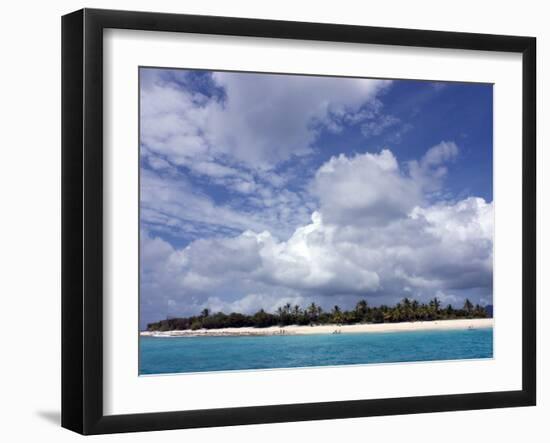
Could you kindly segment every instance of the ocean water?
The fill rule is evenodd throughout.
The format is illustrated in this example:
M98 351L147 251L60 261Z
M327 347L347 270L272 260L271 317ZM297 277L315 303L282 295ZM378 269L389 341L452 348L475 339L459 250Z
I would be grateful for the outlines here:
M405 362L489 358L493 357L493 329L489 329L371 333L270 336L229 337L180 337L174 338L140 337L140 375L157 374L283 368Z

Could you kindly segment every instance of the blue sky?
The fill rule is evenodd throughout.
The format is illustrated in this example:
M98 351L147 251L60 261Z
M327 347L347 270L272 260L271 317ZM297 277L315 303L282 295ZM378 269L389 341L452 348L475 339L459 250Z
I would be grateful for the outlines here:
M406 295L422 301L437 295L445 303L460 305L466 297L483 304L492 303L492 121L493 85L483 84L323 77L140 68L141 247L141 324L168 316L194 314L204 307L225 311L274 310L279 304L316 302L326 306L351 306L361 297L373 304L392 303Z

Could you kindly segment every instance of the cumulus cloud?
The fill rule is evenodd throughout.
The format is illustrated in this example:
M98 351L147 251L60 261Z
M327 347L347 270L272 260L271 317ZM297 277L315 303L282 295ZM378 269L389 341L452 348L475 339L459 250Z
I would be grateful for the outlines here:
M214 81L226 91L226 98L221 112L213 113L208 123L207 135L212 145L246 163L252 163L265 169L292 156L308 154L317 134L318 127L322 126L334 129L338 117L346 113L354 113L367 103L373 101L379 92L390 85L391 81L365 79L253 74L218 72L213 74Z
M376 222L386 222L406 215L413 207L422 201L421 185L404 174L400 169L396 159L390 150L386 149L377 154L365 153L350 158L342 154L332 158L317 171L313 185L315 193L319 198L324 219L328 222L337 224L350 223L361 225Z
M447 174L448 170L445 163L453 160L458 156L459 150L455 142L444 141L429 149L423 157L418 161L414 160L408 163L411 177L418 183L422 185L427 191L437 191L441 185L442 181Z
M377 96L391 85L392 81L348 78L317 77L175 70L141 69L140 74L140 133L142 168L142 221L148 228L177 235L182 232L192 236L267 230L277 237L288 237L296 227L307 222L311 214L312 198L303 187L308 178L304 177L303 169L292 167L313 151L320 131L333 130L343 120L366 114L368 109L377 109L380 105ZM215 200L199 191L203 186L218 186L226 201ZM290 159L299 160L291 164Z
M400 299L404 294L423 300L436 295L448 303L459 303L465 294L492 294L493 224L493 203L472 197L457 201L432 202L424 196L439 183L442 175L433 172L458 155L458 147L448 142L432 147L416 164L418 170L406 165L401 166L390 150L351 156L341 155L330 159L319 168L313 179L312 188L319 202L318 210L312 212L310 222L298 227L287 239L274 237L268 229L261 230L247 229L238 234L223 237L199 239L178 250L163 244L161 240L146 233L142 236L142 260L146 269L152 265L153 271L143 273L152 280L142 294L144 306L152 298L158 298L160 287L166 311L180 314L207 306L214 310L234 310L251 311L261 308L273 311L281 301L303 304L312 300L329 306L350 296L375 297L386 301Z
M363 107L376 100L376 96L390 85L392 81L383 80L256 74L216 72L209 76L210 88L224 92L208 96L191 88L182 87L193 74L187 71L146 70L141 73L143 77L140 100L141 118L141 141L153 163L157 157L176 165L187 167L200 174L219 176L222 169L224 176L237 175L244 169L267 171L293 157L310 153L319 130L334 128L342 116L356 113ZM228 163L240 166L231 170L226 169Z
M458 145L446 140L428 149L422 157L403 164L389 148L374 152L328 156L317 144L326 131L332 136L350 128L364 135L363 142L380 135L385 142L398 143L412 126L385 112L380 98L391 85L390 81L362 79L145 69L140 73L141 233L141 312L143 321L152 321L170 315L192 315L207 307L214 311L253 312L261 308L271 311L286 303L303 305L313 301L328 308L365 297L373 303L393 303L405 294L423 300L436 295L446 302L457 304L466 296L480 300L492 299L493 202L474 197L451 201L444 199L448 166L460 155Z

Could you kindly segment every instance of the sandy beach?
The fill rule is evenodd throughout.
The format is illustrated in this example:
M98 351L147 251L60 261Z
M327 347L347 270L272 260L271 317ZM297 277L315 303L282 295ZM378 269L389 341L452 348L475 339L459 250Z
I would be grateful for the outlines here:
M239 328L204 329L192 330L154 331L141 331L140 336L161 337L187 337L210 336L249 336L326 334L339 333L343 334L354 333L371 333L409 331L468 329L476 329L493 327L493 318L484 319L464 319L391 323L369 324L304 326L292 325L281 327L276 326L264 328L245 327Z

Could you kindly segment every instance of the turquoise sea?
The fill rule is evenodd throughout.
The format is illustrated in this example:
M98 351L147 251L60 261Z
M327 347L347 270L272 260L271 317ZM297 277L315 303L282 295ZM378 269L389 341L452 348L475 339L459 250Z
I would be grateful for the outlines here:
M140 337L140 375L157 374L283 368L381 363L490 358L493 356L493 329L421 331L401 332L272 336L226 337L180 337L174 338Z

